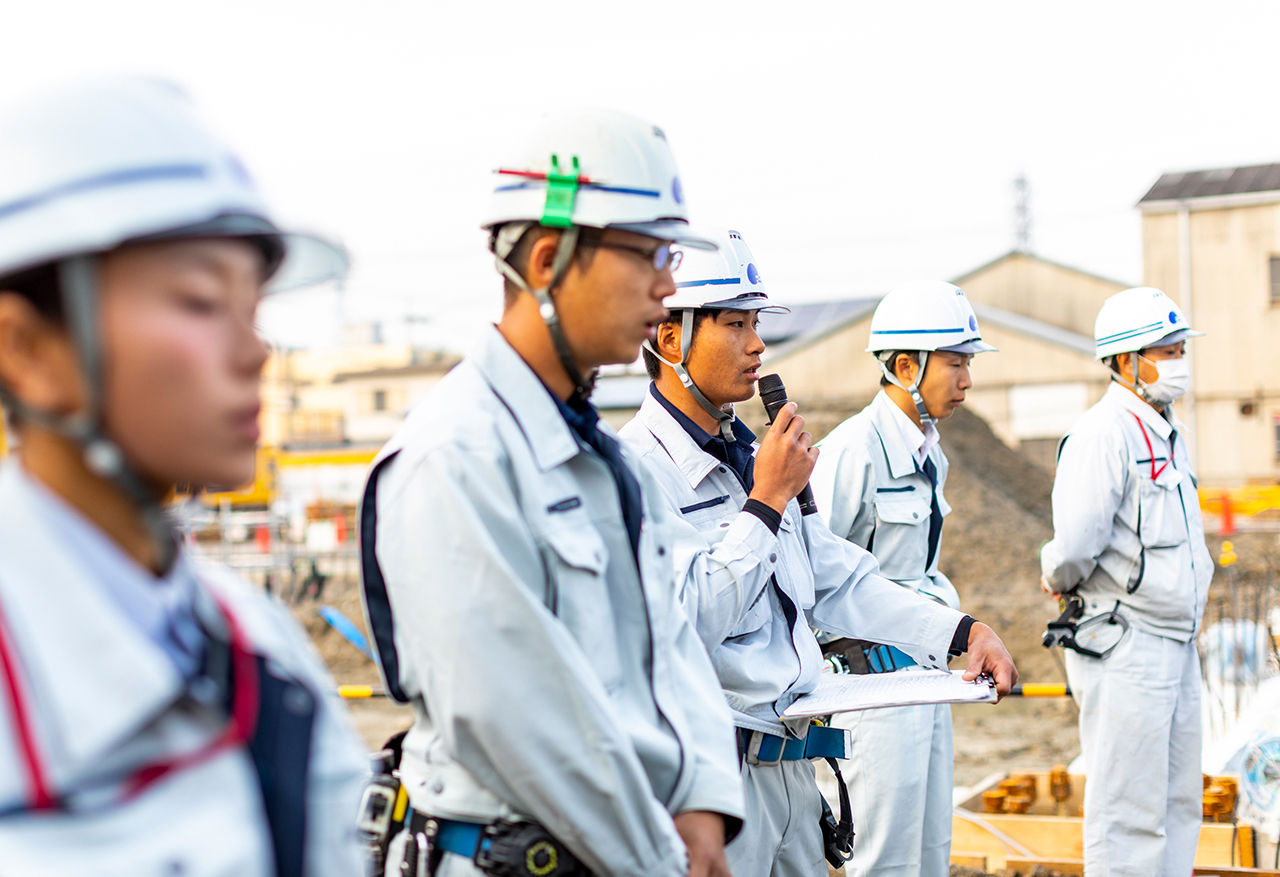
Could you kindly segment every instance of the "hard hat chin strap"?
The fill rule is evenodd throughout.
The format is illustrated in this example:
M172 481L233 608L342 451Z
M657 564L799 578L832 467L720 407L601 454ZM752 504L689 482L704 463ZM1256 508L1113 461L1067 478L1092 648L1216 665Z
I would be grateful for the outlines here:
M683 308L682 312L681 331L681 358L679 362L672 362L664 358L647 338L643 346L662 363L673 370L685 388L706 412L718 422L720 436L728 443L736 441L731 425L736 417L732 405L727 406L727 410L714 405L697 386L688 371L686 365L691 348L696 310L691 308Z
M1125 378L1119 369L1118 357L1120 354L1113 355L1111 359L1116 361L1116 368L1111 369L1112 380L1116 381L1132 391L1151 406L1160 409L1164 407L1166 403L1153 399L1150 395L1145 384L1137 377L1139 369L1136 359L1141 356L1140 351L1131 352L1130 369L1133 376L1132 380Z
M178 538L162 507L161 500L125 458L120 446L107 435L103 424L102 411L105 397L101 337L98 310L97 258L93 256L74 256L58 264L59 285L66 324L80 361L87 399L84 409L69 415L57 415L28 406L7 392L0 391L6 405L21 419L69 439L80 448L86 467L95 474L119 487L138 509L157 550L158 565L161 572L167 572L176 557Z
M919 391L919 386L922 380L929 355L929 351L917 351L918 361L918 371L910 386L904 386L899 380L891 369L890 364L877 357L883 373L888 381L908 393L914 402L920 422L920 427L922 431L937 421L928 413L925 403Z
M569 346L551 293L559 285L567 271L576 249L580 233L579 226L568 226L562 232L552 264L552 279L545 287L534 289L507 260L509 255L526 231L534 225L530 222L508 224L500 229L494 240L495 263L498 271L521 289L533 295L539 304L539 313L550 334L558 359L574 387L569 402L585 404L593 391L596 375L595 371L584 377Z

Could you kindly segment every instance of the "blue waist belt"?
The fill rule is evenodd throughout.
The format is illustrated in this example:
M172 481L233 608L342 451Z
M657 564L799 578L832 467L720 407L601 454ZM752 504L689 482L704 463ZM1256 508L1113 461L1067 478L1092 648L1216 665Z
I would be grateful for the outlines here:
M882 644L877 644L869 648L864 648L864 653L871 673L879 673L890 672L917 664L917 662L904 652L895 647Z
M442 849L470 859L474 858L480 846L485 825L481 824L436 818L437 831L432 843Z
M782 761L791 761L809 758L848 758L848 732L841 729L811 724L805 739L787 738L765 732L742 728L736 728L739 754L750 764L775 765Z

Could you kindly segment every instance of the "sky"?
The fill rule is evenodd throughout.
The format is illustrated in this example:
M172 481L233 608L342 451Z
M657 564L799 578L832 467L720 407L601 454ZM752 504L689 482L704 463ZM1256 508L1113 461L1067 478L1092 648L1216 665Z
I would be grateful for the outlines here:
M1135 204L1162 172L1280 162L1280 70L1273 35L1280 30L1280 4L1156 2L739 2L559 3L240 0L84 3L46 1L0 5L0 105L52 85L119 72L161 75L184 86L242 158L285 223L339 238L353 255L353 270L344 285L282 294L262 305L263 332L279 345L325 347L341 342L344 324L380 322L383 339L463 351L500 312L501 288L479 228L497 168L542 116L567 107L610 107L643 116L664 128L676 156L693 222L737 228L749 242L773 299L797 303L880 294L907 280L956 277L1012 249L1015 176L1029 179L1034 253L1130 284L1142 282L1141 228Z

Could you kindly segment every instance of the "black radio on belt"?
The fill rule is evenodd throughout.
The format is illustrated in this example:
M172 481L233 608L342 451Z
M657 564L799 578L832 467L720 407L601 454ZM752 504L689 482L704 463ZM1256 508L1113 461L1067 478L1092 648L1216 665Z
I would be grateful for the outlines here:
M498 822L485 827L484 836L473 860L481 870L492 877L591 877L591 872L563 845L538 824L527 822Z

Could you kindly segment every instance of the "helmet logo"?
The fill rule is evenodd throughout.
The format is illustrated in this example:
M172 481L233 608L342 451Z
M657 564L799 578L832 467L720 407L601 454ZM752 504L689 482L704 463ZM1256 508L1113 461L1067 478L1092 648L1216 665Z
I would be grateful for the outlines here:
M674 177L672 183L672 196L677 204L683 204L683 194L681 182L678 177Z
M976 331L977 329L976 318L971 315L968 320L968 323L970 331Z
M1176 324L1178 321L1178 316L1176 311L1170 311L1168 317L1170 324Z
M760 274L754 263L748 263L747 270L747 278L749 283L753 285L760 283Z

